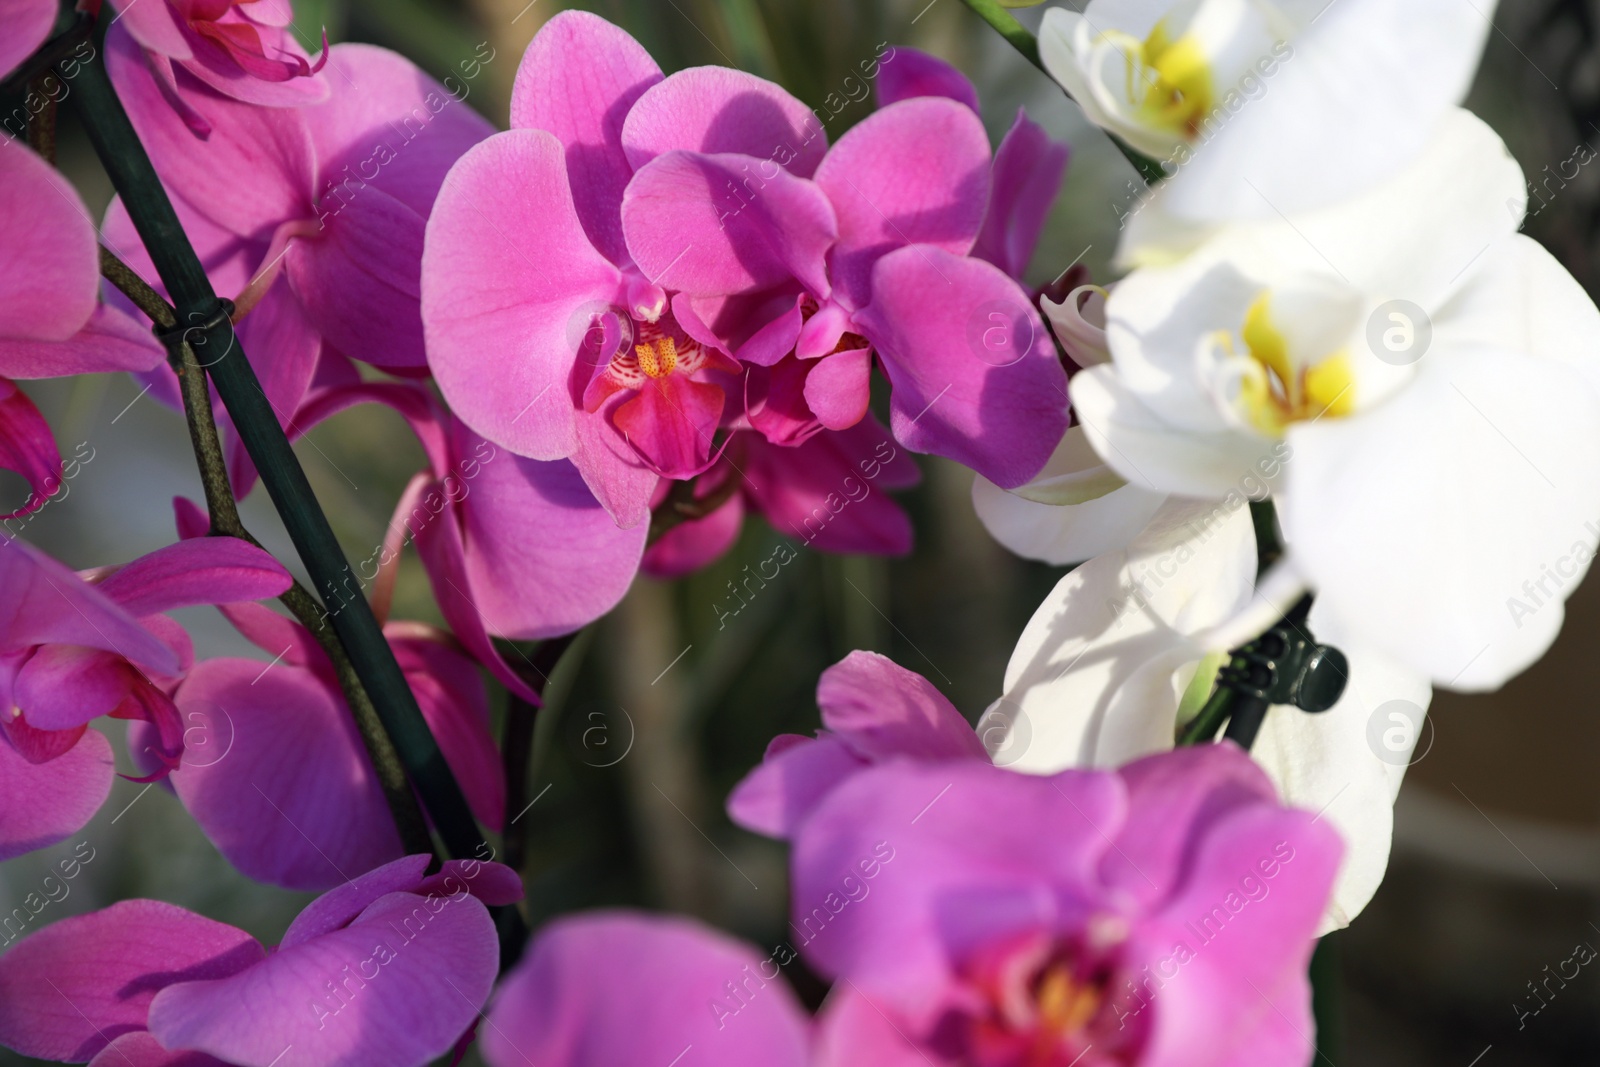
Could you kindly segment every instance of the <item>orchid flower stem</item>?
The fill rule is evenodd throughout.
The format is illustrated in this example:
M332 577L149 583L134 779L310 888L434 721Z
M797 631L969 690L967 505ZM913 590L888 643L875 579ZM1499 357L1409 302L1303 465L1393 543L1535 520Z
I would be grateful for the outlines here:
M701 520L709 516L729 500L739 488L740 477L730 474L723 482L705 496L695 498L697 480L678 481L673 483L666 498L653 512L646 543L652 545L670 530L683 523Z
M464 796L429 729L412 692L270 404L235 335L224 304L218 298L110 82L100 54L77 64L71 100L93 145L174 302L176 323L186 326L182 341L197 358L193 366L213 380L302 560L327 607L318 614L331 623L402 764L453 857L483 856L484 843ZM205 393L198 376L188 392Z
M315 598L297 580L279 599L313 635L328 656L369 755L407 854L432 852L431 836L401 763L354 668ZM260 546L242 523L232 491L203 368L181 334L167 334L173 341L169 355L180 383L185 414L207 504L212 534L232 536ZM176 325L176 313L163 297L109 250L100 248L101 274L134 302L158 327L168 331Z
M45 89L44 80L50 75L43 75L32 83L31 93L43 101L38 111L31 115L28 125L28 136L29 144L39 156L47 162L54 164L56 159L56 134L57 100Z
M1034 34L1025 27L997 0L964 0L965 5L983 19L1035 67L1049 76L1048 70L1044 67L1037 39ZM1108 133L1112 141L1147 183L1153 185L1169 176L1158 161L1137 151L1116 135Z

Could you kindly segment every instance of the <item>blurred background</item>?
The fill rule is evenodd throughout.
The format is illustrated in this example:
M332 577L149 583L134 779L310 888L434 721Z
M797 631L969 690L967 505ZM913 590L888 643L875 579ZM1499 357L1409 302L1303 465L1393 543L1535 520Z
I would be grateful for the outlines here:
M1008 654L1026 621L1062 571L1016 560L990 540L972 514L968 471L920 456L925 481L903 497L918 530L917 550L905 560L845 559L805 551L733 616L727 584L774 551L780 536L754 519L735 551L713 568L671 586L645 581L569 655L538 729L523 832L533 922L571 910L622 904L691 913L771 948L785 938L785 849L730 825L721 802L775 734L816 729L816 676L853 648L874 649L925 675L974 719L998 693ZM1600 947L1600 708L1600 584L1593 577L1570 599L1561 640L1537 667L1490 696L1438 695L1397 807L1394 856L1385 885L1352 929L1336 936L1345 1024L1339 1064L1488 1067L1593 1063L1600 1059L1600 966L1562 984L1545 981L1581 945ZM977 83L996 144L1020 106L1073 149L1073 160L1031 274L1041 284L1078 261L1105 282L1120 220L1136 189L1134 172L1047 79L1015 54L957 0L532 0L295 0L304 40L370 40L403 52L440 78L481 62L468 103L501 126L521 52L542 23L565 6L585 7L621 24L668 70L718 62L774 79L826 114L834 139L872 110L850 77L886 43L922 47L958 65ZM1596 294L1600 166L1578 163L1600 149L1600 4L1586 0L1502 0L1470 106L1501 133L1537 188L1526 228ZM122 562L172 539L171 497L200 493L182 422L127 379L102 377L28 384L78 471L64 494L15 531L77 568ZM223 862L165 790L120 781L98 819L66 845L0 865L0 905L20 902L64 855L93 856L41 924L141 895L178 903L274 942L307 898L250 883ZM312 432L297 448L352 560L366 558L381 541L399 492L423 459L397 416L361 407ZM98 212L111 196L104 176L65 112L60 163ZM255 655L210 608L183 613L202 656ZM420 566L406 558L395 617L437 620ZM262 492L245 501L246 525L286 561L294 556ZM787 973L809 1000L823 990L795 964ZM19 482L0 480L0 511L22 498ZM0 1050L0 1066L27 1063Z

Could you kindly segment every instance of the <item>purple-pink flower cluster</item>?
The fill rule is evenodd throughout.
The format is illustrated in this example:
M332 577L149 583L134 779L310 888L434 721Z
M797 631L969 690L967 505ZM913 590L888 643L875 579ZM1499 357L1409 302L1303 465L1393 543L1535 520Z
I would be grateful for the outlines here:
M595 15L566 11L547 22L522 59L503 133L406 58L372 45L324 45L315 59L295 36L288 0L119 0L103 46L111 80L288 438L362 403L385 407L427 458L397 502L388 538L323 605L317 631L355 597L368 600L443 763L482 828L501 830L508 792L484 675L530 705L541 698L515 643L570 636L617 605L640 570L672 578L708 565L733 546L747 513L822 551L891 555L910 551L912 524L890 493L918 482L913 452L947 457L1010 489L1037 476L1067 428L1066 370L1022 280L1068 156L1023 114L992 151L971 83L942 61L902 48L877 58L878 110L832 143L814 112L780 86L727 67L664 72L633 38ZM821 734L780 737L728 800L736 824L792 843L793 937L767 953L684 920L608 911L557 920L504 980L494 910L524 899L518 873L494 863L409 854L334 660L311 626L259 603L292 589L287 568L180 497L173 543L118 565L78 572L14 537L0 544L0 860L60 843L85 826L108 798L117 762L95 719L124 719L136 781L163 783L232 866L266 885L320 893L271 949L245 932L162 902L136 899L41 927L0 955L0 1044L38 1059L145 1067L418 1067L477 1040L492 1066L617 1064L1290 1065L1311 1049L1306 965L1342 846L1329 828L1281 805L1262 771L1230 744L1153 756L1117 770L1030 777L994 765L967 720L926 680L873 653L854 653L820 679ZM99 243L166 297L129 208L114 200L98 235L77 192L39 154L7 143L0 165L0 458L31 487L19 516L45 506L64 470L50 426L13 380L126 371L175 408L182 384L132 298L100 285ZM0 0L0 70L14 70L50 35L57 4ZM171 611L204 603L271 659L203 658ZM390 617L398 561L409 546L421 557L444 627ZM243 498L259 479L238 427L221 411L227 488ZM782 972L800 958L832 987L818 1014L805 1011ZM870 410L875 367L887 385L887 426ZM226 744L208 731L225 708Z

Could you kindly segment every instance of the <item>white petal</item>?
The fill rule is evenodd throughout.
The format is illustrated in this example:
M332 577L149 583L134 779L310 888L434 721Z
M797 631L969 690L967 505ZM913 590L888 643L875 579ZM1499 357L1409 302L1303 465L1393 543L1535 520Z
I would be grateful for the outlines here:
M1437 344L1422 358L1413 384L1370 412L1293 427L1278 512L1296 564L1316 588L1330 627L1358 644L1383 649L1400 663L1451 689L1493 689L1540 657L1559 630L1563 601L1586 571L1600 528L1600 398L1580 373L1555 362L1488 348L1455 350Z
M1268 714L1251 752L1276 783L1286 804L1317 812L1337 829L1345 841L1346 851L1320 934L1346 926L1366 906L1383 878L1391 846L1393 802L1419 736L1429 736L1423 721L1432 693L1425 680L1366 649L1343 647L1352 671L1345 693L1330 711L1313 715L1292 707L1274 707ZM1321 638L1321 604L1313 608L1309 627Z
M1474 342L1565 363L1581 374L1600 392L1600 311L1578 282L1545 248L1523 234L1516 234L1485 251L1458 292L1433 316L1433 343L1447 346L1454 343Z
M1280 465L1277 457L1284 443L1230 429L1209 433L1193 433L1178 429L1161 420L1120 380L1112 366L1101 366L1078 372L1069 384L1074 412L1094 448L1110 467L1130 482L1153 491L1198 497L1261 496Z
M1184 636L1211 627L1238 611L1250 597L1255 562L1254 535L1247 507L1229 510L1203 502L1174 500L1165 504L1147 529L1126 550L1098 556L1063 578L1030 620L1008 664L1004 695L979 724L980 732L1006 732L1009 742L995 754L998 763L1025 771L1047 774L1069 766L1109 766L1171 745L1179 694L1187 679L1184 674L1204 653Z
M979 475L973 484L973 502L978 515L988 532L1001 544L1019 556L1059 566L1080 562L1122 547L1148 523L1167 496L1125 483L1113 491L1082 503L1061 505L1043 504L1006 491Z
M1193 193L1190 170L1161 186L1131 219L1118 255L1125 263L1160 265L1193 251L1210 260L1228 261L1250 278L1267 281L1287 273L1324 273L1379 302L1404 298L1430 309L1437 306L1486 250L1517 229L1526 197L1525 177L1497 134L1470 112L1454 108L1442 115L1422 154L1363 195L1346 197L1316 210L1298 212L1275 200L1270 203L1250 191L1265 211L1251 221L1237 220L1225 225L1198 225L1178 209Z
M1169 205L1174 214L1191 219L1266 218L1278 211L1292 214L1347 197L1378 182L1417 156L1446 112L1465 96L1482 51L1494 5L1490 0L1338 0L1291 42L1293 51L1265 81L1265 91L1221 124L1184 169L1182 191L1175 190Z

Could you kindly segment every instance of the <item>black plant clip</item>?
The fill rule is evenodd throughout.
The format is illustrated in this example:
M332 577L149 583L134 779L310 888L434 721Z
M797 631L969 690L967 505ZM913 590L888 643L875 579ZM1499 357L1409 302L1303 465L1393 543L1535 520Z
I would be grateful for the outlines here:
M1232 652L1230 662L1218 671L1214 695L1184 734L1186 743L1210 740L1225 715L1228 723L1224 736L1248 749L1253 743L1270 705L1292 705L1312 714L1333 708L1346 688L1349 671L1347 657L1335 647L1318 643L1305 626L1312 600L1309 595L1302 598L1281 621L1259 637Z

